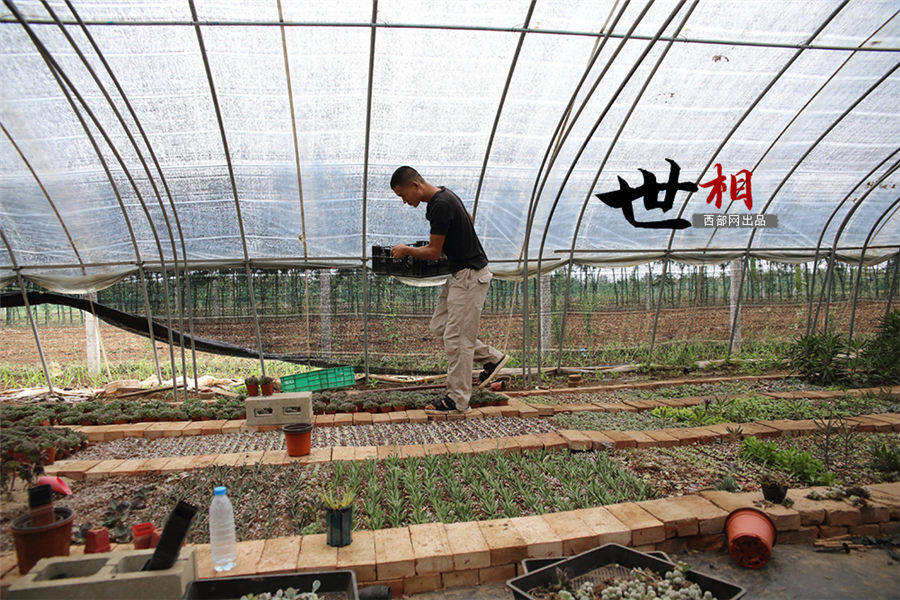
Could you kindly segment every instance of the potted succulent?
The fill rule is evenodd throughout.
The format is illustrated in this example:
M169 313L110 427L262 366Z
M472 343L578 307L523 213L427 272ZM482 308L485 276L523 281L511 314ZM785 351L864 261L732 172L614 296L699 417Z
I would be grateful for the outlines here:
M255 376L249 376L244 379L244 381L247 391L248 396L258 396L260 392L259 387L259 379Z
M778 472L769 470L762 473L759 480L765 500L776 504L783 502L788 490L788 481L786 476Z
M398 398L389 402L392 411L397 412L401 411L406 410L406 402L403 400Z
M274 392L274 378L267 375L260 377L259 382L262 396L271 396Z
M374 413L378 412L379 406L377 402L373 400L366 400L362 406L363 410L369 413Z
M383 400L377 404L378 408L378 412L385 413L390 413L393 409L391 401L387 400Z
M315 400L312 404L313 414L320 415L326 412L325 411L327 406L323 401L319 400Z
M324 408L324 414L328 415L332 415L336 413L338 407L338 403L334 402L329 402L331 403L326 404Z
M341 496L335 491L323 491L321 498L325 507L327 536L326 541L329 546L340 547L351 544L352 524L352 504L355 498L355 493L351 490L346 492Z

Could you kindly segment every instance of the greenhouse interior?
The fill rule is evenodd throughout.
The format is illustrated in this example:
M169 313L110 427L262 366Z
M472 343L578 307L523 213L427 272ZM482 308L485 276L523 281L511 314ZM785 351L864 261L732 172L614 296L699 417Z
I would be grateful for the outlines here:
M302 0L3 0L0 13L0 588L4 598L474 599L607 600L619 598L892 598L900 552L900 109L900 3L888 0Z

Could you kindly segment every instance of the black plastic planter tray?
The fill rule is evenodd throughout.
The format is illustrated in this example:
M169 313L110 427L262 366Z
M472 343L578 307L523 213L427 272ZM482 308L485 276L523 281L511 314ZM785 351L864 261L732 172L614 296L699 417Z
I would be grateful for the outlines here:
M450 267L448 259L443 254L439 260L433 261L416 259L410 256L399 259L393 258L390 253L392 246L372 246L372 271L378 274L417 278L431 277L450 274ZM415 247L421 247L427 245L428 241L418 241L408 245Z
M319 595L331 593L338 597L336 593L343 593L346 600L359 600L354 572L350 570L236 577L196 580L189 585L182 600L227 600L238 599L247 594L274 593L281 589L292 587L300 592L308 592L312 590L313 581L318 580L321 584L317 591Z
M537 600L529 592L557 581L557 569L562 570L571 580L608 565L617 564L629 568L648 568L662 575L676 567L673 563L617 544L607 544L578 555L557 562L508 580L506 585L512 590L515 600ZM733 584L692 570L686 574L686 579L699 585L702 591L709 591L718 600L736 600L744 595L745 590Z
M531 558L522 560L521 563L523 573L529 573L538 569L551 565L556 564L567 558L565 557L551 557L549 558ZM667 554L661 551L653 551L644 553L668 562L672 562L671 561Z

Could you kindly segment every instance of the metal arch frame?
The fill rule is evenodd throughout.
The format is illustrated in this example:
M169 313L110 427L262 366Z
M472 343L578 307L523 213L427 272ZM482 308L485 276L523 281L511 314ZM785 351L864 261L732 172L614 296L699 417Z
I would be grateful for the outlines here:
M130 236L135 254L147 312L147 321L158 378L162 380L155 344L155 338L153 331L152 311L150 307L146 281L144 274L143 262L130 219L125 208L121 195L98 144L95 138L80 112L67 86L63 81L68 79L27 23L21 21L22 25L32 42L47 65L48 69L60 88L88 138L109 181L121 210ZM111 149L118 158L118 154L99 123L95 120L95 125L104 136ZM12 0L3 0L12 12L20 18L21 16ZM85 105L77 90L69 83L72 91L80 100ZM95 119L88 108L84 108L86 112ZM122 169L128 174L123 162Z
M27 298L27 294L24 287L24 282L20 272L11 246L1 228L0 229L0 239L6 248L11 260L29 320L35 340L47 383L50 395L54 394L53 386L40 339L30 304Z
M93 19L85 22L89 25L116 26L197 26L224 27L299 27L368 28L373 27L372 23L358 22L325 22L291 21L282 22L267 20L254 21L228 20L138 20L122 21ZM596 37L596 32L573 30L545 29L475 25L442 25L422 23L377 23L373 26L380 29L411 29L476 31L510 33L527 33L589 37ZM745 40L736 40L705 38L680 38L664 37L663 41L673 41L683 43L792 49L807 49L844 51L853 50L853 47L834 45L795 44ZM900 48L892 47L872 47L863 50L870 52L898 52ZM46 19L26 19L29 24L38 25L54 24ZM648 41L652 36L638 35L632 39ZM0 24L16 22L6 18L0 18ZM611 37L620 38L624 35L613 33ZM77 23L63 21L67 25Z
M364 154L363 191L362 202L362 227L361 270L363 285L364 335L363 339L364 353L364 371L365 381L369 380L369 337L368 318L369 300L367 260L367 200L369 165L372 99L373 87L376 34L377 30L376 26L378 6L378 0L372 0L372 8L370 46L367 92L366 123Z
M612 30L616 27L630 4L630 0L626 0L612 23L607 27L600 43L593 51L581 78L575 88L568 103L560 116L559 122L550 138L541 163L536 174L525 222L525 238L520 254L524 261L522 268L522 327L523 331L522 344L522 374L525 381L530 373L527 357L529 344L528 335L528 249L536 202L543 190L543 186L538 190L541 180L541 175L546 165L548 175L562 146L562 145L602 79L610 68L612 63L628 39L623 40L604 69L599 74L590 90L586 93L581 105L570 125L562 135L559 134L564 127L574 105L577 97L611 35ZM655 0L650 0L627 33L632 33ZM549 165L547 161L552 151L553 155Z
M900 200L899 196L879 217L875 222L869 232L865 240L863 249L860 254L860 258L854 285L853 296L848 338L848 346L852 343L852 339L859 291L859 284L867 245L872 238L880 222L893 208L896 213L896 207Z
M710 157L708 162L694 183L699 185L716 158L743 123L781 77L793 64L803 52L804 48L799 48L775 75L751 103L725 136ZM666 258L663 263L662 281L656 307L652 329L650 349L654 347L660 309L668 265L668 257L671 251L676 231L672 230L669 237L666 250ZM807 39L807 44L811 43L828 25L847 4L850 0L843 0L828 16ZM678 212L677 218L681 218L694 192L689 192ZM576 230L572 246L575 247L578 230ZM735 312L735 314L739 314L739 305ZM731 348L729 344L729 357Z
M900 167L900 160L898 160L867 190L863 193L850 209L839 226L832 244L832 248L829 255L827 271L825 276L827 285L827 298L825 314L823 318L823 331L827 332L829 311L833 288L834 267L836 251L835 249L844 231L850 220L858 209L869 195L886 179ZM861 252L861 256L864 255L868 240L868 237Z
M817 252L813 260L810 282L810 292L807 313L807 320L806 335L810 334L811 328L814 329L818 319L819 311L825 292L825 285L823 284L822 292L819 295L820 299L816 309L815 318L813 319L812 311L813 299L815 295L815 289L816 273L818 261L818 252L828 228L834 218L846 202L860 186L864 184L879 169L900 151L899 147L880 162L853 186L832 212L825 224L820 232L816 247Z
M308 262L308 247L301 171L299 145L297 131L289 63L285 31L285 27L280 27L287 89L291 120L292 134L297 175L299 201L301 221L301 230L304 260ZM311 336L309 314L309 270L305 268L304 273L305 292L304 297L306 320L307 354L311 354ZM283 20L282 4L280 0L276 0L279 21Z
M855 108L899 67L900 63L897 63L862 94L842 112L840 116L829 125L800 157L772 193L759 214L764 214L775 198L782 187L805 159L830 132ZM742 291L750 248L758 228L754 226L751 231L746 248L742 268L742 276L738 286L737 303L732 323L726 360L730 358L736 322L739 315L742 296ZM868 192L860 200L857 205L861 204Z
M51 70L56 70L58 83L61 79L68 87L105 141L129 182L149 224L160 259L161 264L165 265L165 257L157 230L141 193L125 162L102 125L81 94L40 40L26 25L27 32ZM172 324L171 312L169 308L169 297L167 280L163 277L163 283L165 298L164 306L168 329L170 362L173 376L173 393L177 394L177 381L174 355L171 336ZM108 95L77 46L63 26L59 25L64 35L83 62L108 101L112 105ZM56 15L45 1L43 6L55 20ZM114 107L114 112L121 118L117 111ZM11 0L7 4L14 6ZM157 352L154 344L153 351Z
M22 150L5 127L0 121L0 128L3 132L26 166L48 202L63 230L75 256L78 262L83 275L87 276L87 271L84 262L71 234L54 202L50 196L46 188ZM90 294L88 294L88 300L93 317L97 318L94 308L94 304ZM103 351L102 340L98 335L98 340L101 346L101 351ZM39 344L38 349L42 355L42 349ZM107 365L107 371L109 374L108 363Z
M619 138L623 132L644 93L673 45L670 40L664 48L641 88L638 92L613 139L599 167L596 175L588 190L577 221L575 232L579 228L592 192ZM557 355L557 369L561 368L562 349L564 345L567 315L569 305L571 276L573 268L574 256L574 239L573 248L568 260L561 326ZM538 257L539 271L551 220L558 202L558 196L552 207L543 232ZM672 36L677 37L691 15L699 0L695 0L688 9ZM617 97L627 83L627 79L612 98ZM605 110L604 114L612 104L612 100ZM638 61L643 61L643 55ZM539 361L543 358L539 354Z
M659 29L654 37L646 46L623 79L587 135L569 167L553 201L542 236L537 259L538 265L536 279L540 281L544 247L550 223L560 200L563 192L576 165L592 139L599 126L640 65L654 47L661 34L670 24L687 0L680 0ZM530 234L537 211L537 205L553 166L551 162L543 179L540 192L535 200L534 207L525 237L525 257L527 266L527 247L530 242ZM540 375L542 367L542 352L540 336L538 337L537 369ZM619 50L625 46L626 39L619 46L607 66L607 69L615 59ZM568 131L561 141L560 147L574 127L577 114ZM540 304L540 286L536 285L536 303ZM536 318L537 326L539 331L542 317L539 309ZM636 28L644 13L642 13L632 27ZM645 10L650 10L649 2ZM583 108L588 103L586 98ZM588 197L593 186L588 191ZM592 88L589 98L593 92ZM559 154L555 153L554 158Z
M192 368L194 376L195 389L199 389L197 374L196 351L194 339L194 317L190 278L187 272L187 257L186 246L178 212L168 184L149 139L133 107L103 53L72 4L71 0L65 0L67 6L73 16L80 25L81 29L120 95L145 144L158 173L172 211L181 245L184 268L182 272L185 282L185 296L189 305L188 314L189 330L191 341ZM183 332L184 314L184 300L178 287L176 291L180 317L179 330ZM165 220L170 238L172 238L171 226L152 178L148 172L148 177L160 203L160 207ZM176 285L178 285L177 256L173 245L173 255L176 279ZM187 371L184 362L184 346L181 342L182 366L182 372ZM187 392L187 384L185 375L185 395Z
M178 256L170 222L156 184L138 145L120 112L103 84L75 41L58 18L47 0L41 0L43 6L57 23L60 30L83 64L112 110L133 147L155 195L165 223L173 255L175 271L176 293L176 305L180 305L181 287L178 275ZM168 303L169 299L168 278L163 275L163 286L166 299L165 307L168 324L168 335L170 359L173 366L173 393L177 396L177 375L174 370L175 365L172 331L172 321ZM158 250L163 261L163 250L148 210L144 205L142 197L138 194L141 203L155 237ZM183 380L184 384L184 398L187 399L187 388L186 367L184 363L184 344L180 343L181 351ZM101 58L108 71L109 65ZM94 44L94 48L100 56L98 47ZM178 327L182 329L183 321ZM70 10L74 9L69 2ZM119 160L123 165L125 161Z
M758 167L787 131L837 75L857 53L858 49L850 53L831 75L821 84L814 94L800 107L792 118L770 144L750 170L751 172L755 172ZM860 47L868 42L883 29L892 20L900 13L900 10L895 12L871 34L864 40L860 43ZM715 235L720 229L716 225L711 233L706 245L708 248L711 243ZM737 200L730 199L723 213L727 213Z
M219 128L236 209L236 215L240 233L249 293L259 356L262 376L266 376L265 363L262 346L259 319L252 276L250 269L250 262L241 210L237 190L230 150L228 144L222 116L213 79L210 65L199 24L195 26L195 31L210 90L210 94ZM192 17L196 22L197 16L194 0L188 0Z
M520 53L527 33L523 31L520 35L518 41L511 63L506 81L501 96L489 138L478 182L473 206L472 215L473 224L477 215L477 210L484 178L493 143L507 95L517 64ZM528 28L537 0L530 0L529 6L524 23L524 27Z

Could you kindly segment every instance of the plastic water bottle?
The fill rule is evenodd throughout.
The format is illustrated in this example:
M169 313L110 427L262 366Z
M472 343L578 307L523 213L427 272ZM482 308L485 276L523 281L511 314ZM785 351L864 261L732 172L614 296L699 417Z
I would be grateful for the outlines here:
M210 547L212 561L214 570L218 572L231 570L235 565L237 554L233 507L226 493L226 486L214 487L214 497L210 507L209 517Z

